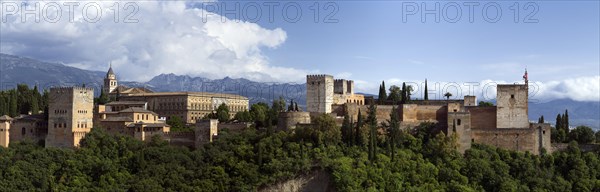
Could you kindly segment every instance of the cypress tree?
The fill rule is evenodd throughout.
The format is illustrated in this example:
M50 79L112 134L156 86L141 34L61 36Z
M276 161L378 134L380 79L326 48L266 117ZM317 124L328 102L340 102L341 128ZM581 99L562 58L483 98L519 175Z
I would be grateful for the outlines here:
M6 103L4 95L0 92L0 116L6 115L7 113L6 107L8 104Z
M355 144L359 146L363 146L362 140L361 138L362 134L361 132L361 128L363 124L363 119L360 108L359 110L357 120L357 124L355 134Z
M407 95L406 84L403 82L402 86L401 95L402 96L401 101L402 104L405 104L407 100L405 99L407 99Z
M387 99L387 95L385 86L385 82L383 80L381 86L380 84L378 99L378 104L383 105Z
M37 97L36 96L32 96L31 99L31 113L34 114L38 114L40 109L39 109Z
M42 106L43 106L42 95L40 93L37 85L35 85L33 91L34 98L37 100L37 109L35 114L38 114L39 112L39 110L43 109Z
M544 116L543 115L540 117L541 121L540 123L545 123Z
M560 114L557 114L555 125L555 128L558 130L562 129L562 123L561 121L562 119Z
M110 102L110 98L108 96L105 92L103 87L102 86L100 93L100 95L98 99L98 104L102 105L107 103Z
M568 134L568 127L564 126L566 125L565 118L565 114L562 114L561 117L561 128L566 131L564 132Z
M376 106L372 103L369 108L369 112L367 118L367 122L370 130L369 143L369 159L373 161L376 160L376 147L377 142L376 137L377 135L376 131L377 127L376 110Z
M568 110L565 110L565 112L563 120L564 126L566 130L567 134L569 130L569 123Z
M16 90L15 90L11 92L10 104L9 109L9 115L12 117L16 117L18 114L17 95Z
M42 103L42 105L40 105L40 108L46 108L48 107L49 99L49 93L47 89L44 89L41 101Z
M399 119L397 111L397 109L395 106L392 108L392 112L390 114L390 118L389 122L391 137L390 135L391 147L391 157L393 161L394 159L395 153L395 149L397 146L399 142L398 140L399 126Z
M348 112L345 113L344 118L341 131L342 131L342 141L348 145L352 142L351 141L352 135L350 122Z
M425 81L424 99L425 100L429 100L428 97L428 93L427 78Z

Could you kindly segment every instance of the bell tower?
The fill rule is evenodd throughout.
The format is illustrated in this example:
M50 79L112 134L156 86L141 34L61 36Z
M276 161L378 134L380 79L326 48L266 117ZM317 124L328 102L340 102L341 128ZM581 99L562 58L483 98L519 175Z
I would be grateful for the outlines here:
M108 71L105 78L104 79L104 91L107 95L108 94L112 92L117 88L118 84L117 80L112 68L112 63L111 63Z

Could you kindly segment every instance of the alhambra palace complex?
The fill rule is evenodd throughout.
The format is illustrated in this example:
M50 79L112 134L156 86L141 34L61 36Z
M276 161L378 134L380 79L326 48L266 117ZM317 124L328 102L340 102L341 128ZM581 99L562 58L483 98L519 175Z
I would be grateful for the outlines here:
M216 120L202 120L204 116L215 111L218 106L224 103L229 107L231 118L238 112L249 110L249 99L243 96L228 94L196 92L156 92L143 88L130 88L119 85L115 74L111 67L104 78L104 92L119 100L102 105L94 105L94 92L93 88L77 87L62 87L50 89L48 120L42 115L23 115L13 118L6 116L0 117L0 146L7 147L9 143L25 140L44 141L46 147L77 147L82 138L94 128L104 129L107 133L128 135L137 139L144 141L157 134L172 144L194 147L210 142L217 138L219 129L240 130L250 127L250 123L221 123ZM437 128L449 136L458 135L459 151L463 152L471 147L471 143L480 143L518 151L527 151L533 154L539 154L544 150L551 151L550 125L546 123L530 123L528 119L528 86L526 80L524 84L497 85L496 106L477 106L476 96L466 96L461 100L415 100L408 104L400 104L396 108L401 120L401 128L410 129L424 122L436 123ZM335 79L330 75L308 75L306 79L307 93L306 97L307 111L296 111L280 112L278 122L278 130L291 131L298 126L310 126L313 118L324 113L329 114L341 121L346 113L354 120L358 119L358 111L368 112L368 104L373 101L362 95L354 93L354 82L350 80ZM194 128L194 132L170 132L170 126L166 124L167 117L177 116ZM394 106L390 105L377 105L377 119L380 123L387 121Z

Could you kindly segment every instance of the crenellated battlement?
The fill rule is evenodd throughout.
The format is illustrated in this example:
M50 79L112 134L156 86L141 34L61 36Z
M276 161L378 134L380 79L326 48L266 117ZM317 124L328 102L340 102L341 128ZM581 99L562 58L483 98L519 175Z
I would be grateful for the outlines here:
M321 79L329 77L329 78L333 78L333 76L332 75L324 74L314 74L312 75L307 75L307 80L317 79Z
M54 87L50 88L50 90L51 92L56 91L64 92L81 91L94 91L94 89L90 87Z

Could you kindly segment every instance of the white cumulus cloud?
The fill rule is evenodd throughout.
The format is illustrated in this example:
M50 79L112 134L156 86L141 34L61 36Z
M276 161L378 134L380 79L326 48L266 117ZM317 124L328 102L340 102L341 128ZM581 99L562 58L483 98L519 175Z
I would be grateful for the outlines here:
M202 9L190 7L185 1L153 1L115 2L104 1L92 2L86 1L77 3L72 13L64 2L33 1L27 2L26 7L21 7L21 2L10 2L19 5L16 12L6 11L2 12L0 52L50 61L55 61L86 69L105 71L111 61L120 79L126 80L145 81L160 73L173 73L181 75L203 76L209 78L238 77L265 82L302 82L306 71L292 68L279 67L269 63L269 58L262 53L260 49L275 49L282 45L288 36L282 28L266 29L257 24L237 20L223 19L219 14L206 14ZM34 10L38 8L40 21L35 21L36 14L22 15L24 9ZM95 18L95 10L100 10L102 15L96 22ZM58 15L57 22L48 22ZM118 14L115 10L115 5L119 5ZM53 6L61 8L58 11ZM134 21L129 23L123 21Z
M556 99L571 99L577 101L600 101L600 76L586 76L584 77L570 78L562 80L548 81L533 81L529 82L529 96L530 102L544 102ZM428 81L429 99L445 99L443 95L448 91L453 95L450 99L460 99L466 95L476 95L480 101L494 100L496 96L496 86L499 84L511 84L516 83L523 84L523 81L517 82L511 82L499 80L488 80L490 79L477 82L448 82ZM386 89L393 85L401 86L402 82L412 86L414 90L413 94L413 98L423 98L424 86L424 81L416 81L404 80L396 78L386 79ZM371 82L360 80L355 80L357 92L377 94L380 82Z

